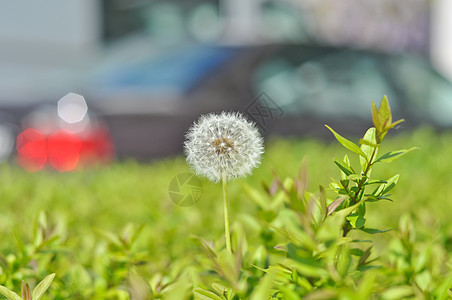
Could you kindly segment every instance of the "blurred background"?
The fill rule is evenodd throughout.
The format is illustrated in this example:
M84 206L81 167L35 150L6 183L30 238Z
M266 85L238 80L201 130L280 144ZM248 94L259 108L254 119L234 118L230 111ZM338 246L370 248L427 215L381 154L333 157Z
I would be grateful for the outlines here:
M452 2L447 0L351 0L345 1L327 0L85 0L3 1L0 5L0 159L16 161L29 172L49 168L62 172L76 170L90 165L130 158L145 161L181 153L185 131L199 115L210 111L237 110L246 113L267 136L330 136L323 124L328 123L340 132L348 134L360 133L370 122L370 101L380 102L383 95L387 95L396 118L405 118L404 129L429 124L439 129L451 128L452 120Z

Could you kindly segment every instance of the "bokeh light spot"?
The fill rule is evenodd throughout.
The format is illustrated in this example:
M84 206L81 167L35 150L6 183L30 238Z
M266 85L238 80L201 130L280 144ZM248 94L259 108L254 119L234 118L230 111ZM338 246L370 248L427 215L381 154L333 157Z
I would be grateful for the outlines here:
M80 155L81 143L80 139L74 134L66 131L60 130L50 135L47 140L48 148L49 163L57 170L61 172L65 172L70 171L75 169L80 159Z
M58 112L58 116L64 121L70 124L76 123L82 121L85 117L88 111L88 107L85 100L83 96L73 93L68 93L67 95L61 98L58 102L58 106L57 110Z
M35 129L29 128L19 134L17 138L17 142L18 164L26 170L30 172L40 171L44 166L47 160L47 146L46 139L45 135L41 132Z

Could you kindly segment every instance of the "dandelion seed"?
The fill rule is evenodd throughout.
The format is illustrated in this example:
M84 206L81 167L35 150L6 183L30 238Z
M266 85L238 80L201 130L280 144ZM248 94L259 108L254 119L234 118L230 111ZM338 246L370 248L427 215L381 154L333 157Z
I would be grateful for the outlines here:
M184 149L187 157L187 161L196 174L205 177L210 180L216 182L222 181L223 194L226 250L232 254L232 247L229 222L228 202L226 188L226 182L233 178L247 176L260 162L261 156L263 152L263 140L254 124L250 122L239 113L231 113L223 112L220 114L211 114L203 116L190 128L187 134Z
M202 116L189 130L186 136L184 148L188 163L196 174L205 177L211 181L218 182L224 178L228 182L231 178L244 177L252 172L252 170L260 164L261 156L263 152L263 140L254 124L248 121L244 116L239 113L233 113L223 112L220 114L210 114Z

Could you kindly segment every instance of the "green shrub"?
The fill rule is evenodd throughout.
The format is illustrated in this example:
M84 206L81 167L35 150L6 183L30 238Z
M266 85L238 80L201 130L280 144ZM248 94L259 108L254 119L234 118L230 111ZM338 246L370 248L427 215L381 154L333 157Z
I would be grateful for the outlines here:
M0 174L0 284L26 299L43 279L50 285L40 299L363 299L446 299L451 297L452 277L451 267L452 229L450 222L452 180L451 171L452 135L446 132L439 134L427 129L385 137L385 131L390 126L389 109L384 100L378 111L374 106L374 125L355 147L336 134L339 141L345 146L308 139L303 140L275 139L269 142L261 166L251 177L233 182L228 186L231 213L232 255L225 251L224 229L222 219L221 187L203 180L203 197L194 207L176 207L168 198L168 184L174 176L188 170L181 156L147 165L125 162L103 168L68 174L46 173L25 173L12 165L3 165ZM389 165L382 163L404 153L392 149L421 147ZM331 162L333 153L343 156L347 151L347 156ZM339 171L338 179L330 180Z

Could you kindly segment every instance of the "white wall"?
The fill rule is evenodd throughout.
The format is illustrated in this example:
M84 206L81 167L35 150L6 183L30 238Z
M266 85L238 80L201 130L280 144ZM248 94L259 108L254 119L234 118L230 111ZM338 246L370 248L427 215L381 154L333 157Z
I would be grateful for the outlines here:
M431 31L431 58L436 68L445 76L452 81L452 0L432 0Z
M101 20L100 1L96 0L0 0L0 103L19 103L54 99L55 101L68 92L76 89L91 61L91 57L96 54L100 42Z
M0 44L7 42L11 43L32 44L36 43L76 47L90 45L98 41L100 32L100 14L99 1L93 0L0 0Z

